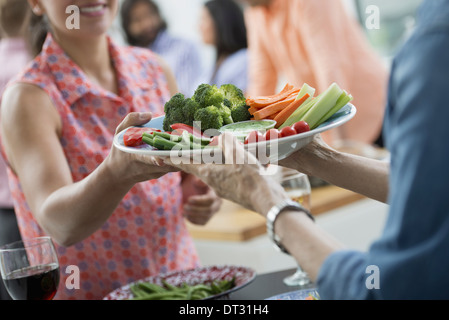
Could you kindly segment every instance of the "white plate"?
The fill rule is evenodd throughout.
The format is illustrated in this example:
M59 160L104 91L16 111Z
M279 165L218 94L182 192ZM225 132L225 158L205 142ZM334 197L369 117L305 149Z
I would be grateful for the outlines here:
M308 132L274 140L245 145L246 149L254 154L263 164L274 163L287 157L305 146L312 141L315 135L335 128L344 124L353 118L357 112L355 107L351 104L348 104L328 120L315 129ZM123 136L127 129L116 135L114 139L114 145L122 151L130 153L160 157L181 156L189 156L196 159L202 156L207 156L207 159L214 159L214 152L215 148L193 150L173 151L162 151L145 144L138 147L129 147L124 145ZM143 126L162 130L163 126L164 115L153 119Z

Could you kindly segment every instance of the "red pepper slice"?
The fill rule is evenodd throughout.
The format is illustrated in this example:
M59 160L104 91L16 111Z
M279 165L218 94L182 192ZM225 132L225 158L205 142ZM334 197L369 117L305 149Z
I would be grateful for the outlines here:
M174 131L176 131L180 133L182 133L182 131L186 131L198 137L203 137L203 135L201 131L199 129L192 126L181 123L175 123L177 124L172 124L171 127Z
M142 139L142 134L145 132L161 132L161 130L145 127L129 127L125 132L123 136L123 138L125 146L135 147L143 144Z

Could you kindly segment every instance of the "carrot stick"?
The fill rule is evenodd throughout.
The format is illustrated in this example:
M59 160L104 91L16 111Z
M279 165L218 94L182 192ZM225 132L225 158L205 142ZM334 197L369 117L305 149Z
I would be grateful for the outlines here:
M281 112L277 112L279 113L276 113L266 118L266 119L273 120L277 117L276 116Z
M250 103L250 107L261 108L271 105L285 99L291 95L299 93L300 89L296 88L293 89L285 92L275 97L268 99L256 99Z
M284 99L286 93L295 92L299 92L300 89L296 88L293 85L287 84L286 85L279 93L272 95L266 96L248 97L246 100L247 105L252 106L259 107L259 108L275 102L279 100ZM257 102L260 102L261 106L257 106Z
M273 95L267 96L262 96L253 98L249 97L246 100L247 104L253 102L254 100L261 99L270 99L275 97L288 91L293 89L294 87L294 86L287 83L282 90L278 93Z
M260 110L258 108L250 107L248 110L251 115L252 115L256 112Z
M253 114L256 120L260 120L272 115L280 111L292 103L295 99L295 96L294 98L288 99L287 99L274 103L263 108Z
M307 93L301 98L292 102L286 107L281 111L279 113L274 119L277 123L275 128L279 128L294 112L300 106L311 96Z

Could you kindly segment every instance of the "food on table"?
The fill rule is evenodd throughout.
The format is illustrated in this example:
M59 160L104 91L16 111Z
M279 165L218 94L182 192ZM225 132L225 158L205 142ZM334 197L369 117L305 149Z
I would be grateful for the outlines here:
M130 289L134 297L130 300L201 300L222 293L231 289L235 286L235 277L230 280L213 281L209 283L204 283L192 285L185 283L178 287L172 285L162 279L162 285L158 285L150 282L138 282L131 285Z

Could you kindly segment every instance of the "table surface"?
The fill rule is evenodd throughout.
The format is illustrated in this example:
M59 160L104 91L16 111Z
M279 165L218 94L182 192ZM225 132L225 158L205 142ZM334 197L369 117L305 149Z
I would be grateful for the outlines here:
M284 293L308 288L314 288L315 286L313 283L305 287L293 286L288 286L283 283L283 279L288 276L292 275L296 269L292 268L294 269L290 269L272 272L264 274L257 275L253 281L246 286L239 290L235 292L230 294L229 299L232 300L264 300L273 296Z
M222 207L205 226L198 226L187 222L189 231L193 238L198 239L228 241L246 241L266 233L266 223L265 218L254 212L246 209L230 201L224 200ZM311 195L311 211L313 215L318 215L343 206L364 198L363 196L354 192L331 185L321 187L313 188Z

